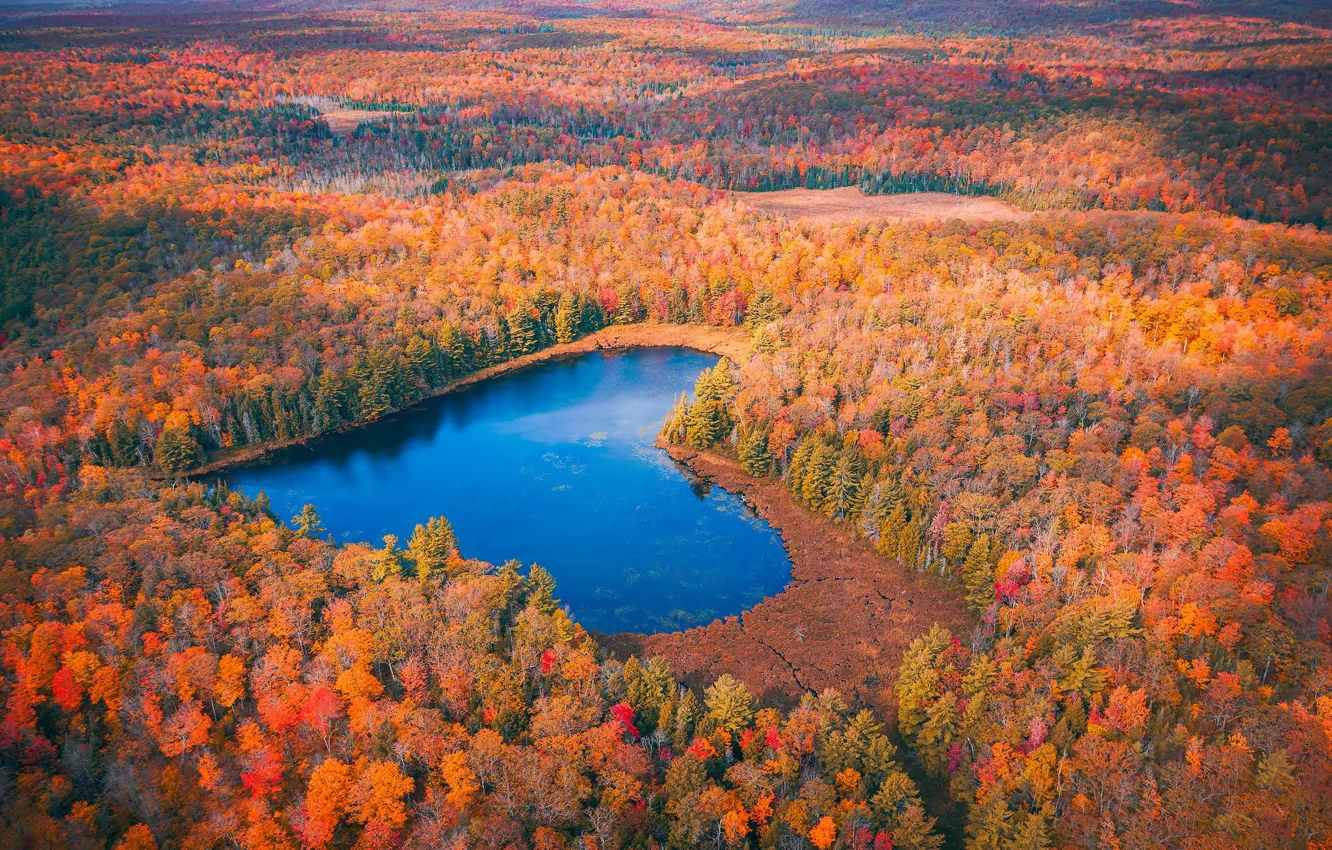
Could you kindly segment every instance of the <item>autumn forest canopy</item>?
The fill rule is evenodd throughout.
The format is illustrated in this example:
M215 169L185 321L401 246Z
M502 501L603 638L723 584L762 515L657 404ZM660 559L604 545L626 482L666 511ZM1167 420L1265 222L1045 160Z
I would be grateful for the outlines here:
M381 3L0 6L0 846L20 848L815 848L819 850L1113 848L1332 848L1332 14L1318 2L845 2ZM870 632L788 606L780 645L757 616L676 637L595 635L560 606L558 577L534 564L477 561L444 516L422 522L409 537L334 543L313 504L292 517L205 474L265 450L378 420L474 377L647 328L727 356L662 416L661 451L716 471L781 517L792 553L834 551L859 572L795 581L833 601L853 585L887 603ZM773 213L751 194L834 189L853 209L835 218L801 213L799 192ZM889 215L871 202L899 195L922 203Z

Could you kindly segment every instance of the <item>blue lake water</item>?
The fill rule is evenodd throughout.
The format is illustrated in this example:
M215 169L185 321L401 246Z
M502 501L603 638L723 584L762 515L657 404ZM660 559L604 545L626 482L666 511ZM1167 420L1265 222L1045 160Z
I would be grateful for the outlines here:
M404 545L416 524L440 515L452 523L464 556L499 563L512 558L546 567L557 579L556 595L582 625L603 632L683 629L742 611L782 589L790 581L790 564L777 534L737 497L689 477L652 443L676 395L691 389L700 372L716 363L717 357L683 349L650 348L589 354L535 366L441 396L382 421L273 454L263 462L226 472L229 485L251 496L264 490L278 516L290 517L311 502L336 539L379 543L384 534L396 533Z

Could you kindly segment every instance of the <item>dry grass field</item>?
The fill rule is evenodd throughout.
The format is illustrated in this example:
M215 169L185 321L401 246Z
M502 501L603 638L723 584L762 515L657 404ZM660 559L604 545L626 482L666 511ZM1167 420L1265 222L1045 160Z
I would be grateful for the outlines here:
M389 118L399 113L388 111L361 110L344 108L329 110L321 110L322 117L327 121L330 131L334 133L346 133L350 132L360 125Z
M934 192L884 195L867 195L858 187L844 187L830 190L794 189L770 192L729 192L732 197L757 210L795 220L823 223L849 223L887 219L934 221L960 219L970 221L1025 220L1030 214L1006 202L990 197L965 196Z

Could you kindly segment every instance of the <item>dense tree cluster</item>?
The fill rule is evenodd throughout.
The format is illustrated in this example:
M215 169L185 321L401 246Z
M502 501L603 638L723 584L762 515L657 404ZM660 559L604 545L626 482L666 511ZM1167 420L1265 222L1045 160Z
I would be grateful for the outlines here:
M1332 559L1332 353L1326 329L1330 262L1327 239L1224 222L1134 219L991 226L914 237L895 228L856 233L859 267L846 294L820 293L777 320L753 325L756 354L724 380L708 372L697 389L697 409L734 381L729 434L690 425L689 406L668 440L734 450L750 474L778 474L808 508L849 526L892 558L953 580L983 620L976 635L930 634L906 654L897 686L899 731L927 771L968 807L967 840L976 847L1190 845L1218 835L1243 846L1297 847L1327 834L1329 683L1328 566Z
M808 840L826 850L840 837L866 846L890 834L898 848L937 848L940 841L880 721L829 691L786 712L758 706L743 684L725 675L700 694L679 687L662 659L607 661L558 605L551 576L539 567L493 566L462 557L443 519L419 526L407 547L335 546L318 538L319 516L309 507L288 527L276 522L261 503L199 485L164 487L128 473L85 464L78 493L45 503L42 523L21 538L0 542L0 617L4 630L0 773L6 846L123 847L558 847L731 846Z

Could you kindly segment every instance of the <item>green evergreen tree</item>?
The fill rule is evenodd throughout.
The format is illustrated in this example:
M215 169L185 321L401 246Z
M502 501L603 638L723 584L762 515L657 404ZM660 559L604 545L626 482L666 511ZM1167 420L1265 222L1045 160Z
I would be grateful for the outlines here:
M390 534L383 537L383 548L374 552L371 579L379 583L391 575L401 574L403 565L402 551L397 546L398 540L395 535Z
M520 595L520 591L524 585L524 579L519 571L522 565L519 561L511 559L504 562L495 573L499 598L502 600L502 605L511 617Z
M359 359L350 376L358 388L359 418L363 420L374 419L401 405L403 401L402 381L396 360L389 352L377 349L368 349Z
M966 599L973 609L979 612L986 612L995 601L995 590L994 562L991 557L989 535L981 534L975 538L968 549L961 573L962 582L966 590Z
M169 426L164 428L156 443L154 455L158 465L169 472L180 472L196 465L202 457L202 449L191 434L188 426Z
M580 328L579 313L576 297L571 293L566 293L560 297L555 317L556 341L561 344L567 344L573 342L578 336Z
M725 729L733 735L737 735L751 724L754 716L754 699L743 683L728 674L722 674L705 692L705 703L709 717L720 727Z
M919 517L913 517L902 530L899 536L897 556L904 566L914 569L919 567L924 550L924 534Z
M1054 845L1050 820L1051 814L1043 812L1029 812L1025 814L1020 814L1012 830L1012 838L1007 846L1021 850L1047 850Z
M580 322L581 329L583 334L593 333L605 326L606 322L603 307L597 299L580 295L579 300L581 317Z
M347 415L347 389L344 376L340 373L330 369L321 373L317 386L314 405L315 424L317 431L336 427L344 423Z
M659 434L666 442L678 445L684 444L686 439L686 423L688 419L689 407L685 394L681 393L666 418Z
M798 444L786 471L786 478L788 485L799 500L804 501L804 482L810 459L816 446L820 442L814 435L807 435Z
M745 325L752 328L759 328L779 318L783 313L782 306L773 293L765 288L758 292L748 306L745 318Z
M728 359L722 358L712 369L704 370L696 383L695 390L695 399L704 399L716 401L729 405L734 399L737 389L733 366Z
M414 563L417 577L424 581L444 567L449 559L457 550L456 538L450 524L444 517L433 517L424 524L417 524L408 545L409 555Z
M771 427L751 427L743 430L739 436L737 451L740 463L745 472L754 477L769 477L775 470L775 462L768 448L768 443L771 432Z
M908 524L908 517L905 504L898 502L889 512L880 529L880 538L876 548L883 554L892 558L899 558L899 548L901 537Z
M936 850L942 845L942 838L933 833L934 819L926 815L916 787L908 775L895 764L888 769L869 803L874 820L878 827L892 836L894 848L907 848L911 850Z
M698 287L689 292L688 314L687 319L688 323L699 324L706 322L708 308L706 291L705 287Z
M623 670L627 700L636 713L640 729L646 734L655 729L663 718L663 714L676 689L675 679L669 663L662 657L652 657L643 665L633 658L633 668L627 661Z
M807 466L802 484L802 493L806 505L817 512L822 509L829 491L838 458L838 450L820 439L816 444Z
M123 419L118 417L113 420L107 436L110 456L113 465L121 467L133 466L139 461L136 429Z
M898 725L899 731L908 744L912 744L917 733L926 720L926 708L936 700L942 688L942 677L939 670L940 658L950 645L952 640L951 632L936 624L927 635L913 640L903 655L897 682L893 685L898 704Z
M292 527L304 538L327 533L327 529L323 526L320 518L313 504L305 504L300 511L292 520Z
M536 321L532 314L534 309L531 304L524 301L519 303L513 311L507 316L507 323L509 335L508 342L508 351L511 356L520 356L533 353L538 350L539 344Z
M672 745L677 753L683 753L692 741L701 712L701 708L697 699L692 690L686 690L678 704L675 713L675 725L672 737Z
M944 528L943 539L940 545L940 555L952 565L964 560L974 540L970 529L963 521L955 520L948 523Z
M934 832L935 819L927 815L923 806L917 802L906 804L902 809L890 822L885 825L892 836L896 850L939 850L943 844L943 837Z
M772 354L779 350L782 342L780 332L774 328L766 326L759 326L754 329L751 336L751 346L756 353L763 354Z
M614 320L614 324L630 324L639 320L641 307L638 287L630 282L624 282L617 287L618 307Z
M833 469L822 509L824 514L838 522L843 522L855 516L864 502L860 489L862 476L860 462L855 451L843 449L837 459Z
M701 810L699 801L708 779L705 765L691 755L674 759L666 772L663 788L666 799L665 808L669 824L666 846L672 850L686 850L707 845L709 828L714 819L707 817Z
M439 355L444 380L450 380L468 373L472 370L465 338L455 325L450 323L444 325L437 334L436 345Z
M736 391L735 382L730 362L724 358L713 369L704 370L695 385L695 400L689 407L685 421L685 443L694 448L701 449L710 448L728 436L733 426L729 410Z
M667 299L667 320L672 323L681 324L688 322L689 318L689 299L688 292L684 285L677 280L669 291Z
M938 698L925 706L925 719L917 731L912 745L925 767L938 776L945 776L948 771L948 753L959 733L960 719L956 692L944 691Z
M867 475L861 486L862 492L866 494L858 524L858 530L863 537L875 543L879 541L881 528L893 506L887 495L887 488L884 482L874 480L872 473Z
M685 443L695 449L708 449L723 439L726 434L728 420L725 409L720 402L708 399L695 401L688 409L685 419Z
M552 613L558 608L558 601L554 598L555 582L554 578L548 571L536 564L532 564L527 581L528 591L528 603L546 615Z
M408 343L404 352L404 358L411 376L422 385L428 388L433 387L437 384L439 379L438 358L430 342L422 336L416 335Z
M1006 794L994 793L968 808L967 838L966 847L970 850L1007 850L1018 845L1013 844L1013 816Z

